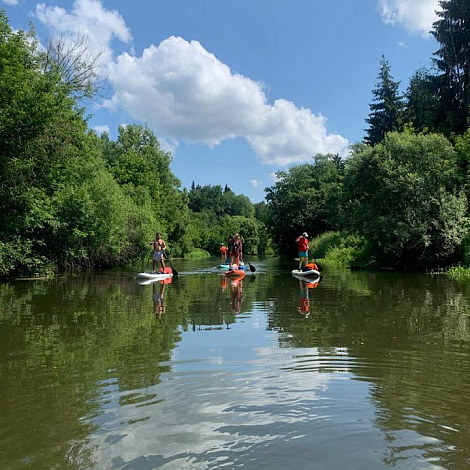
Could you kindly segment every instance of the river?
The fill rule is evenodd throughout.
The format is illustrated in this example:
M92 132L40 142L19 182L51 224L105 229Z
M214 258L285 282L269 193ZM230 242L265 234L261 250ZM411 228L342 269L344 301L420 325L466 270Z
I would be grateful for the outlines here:
M331 469L469 469L470 461L470 283L456 282L442 275L353 272L327 264L320 283L306 283L292 277L293 261L249 259L256 270L238 282L229 281L216 269L217 259L197 261L173 260L180 276L166 284L139 285L134 276L142 267L120 269L48 279L0 283L0 469L141 469Z

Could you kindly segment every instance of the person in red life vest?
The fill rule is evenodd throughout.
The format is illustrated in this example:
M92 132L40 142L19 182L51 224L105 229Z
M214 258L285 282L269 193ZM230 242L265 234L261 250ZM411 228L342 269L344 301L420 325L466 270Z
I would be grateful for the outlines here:
M156 237L151 243L153 246L153 272L156 272L157 266L157 261L159 261L161 266L161 271L165 273L164 252L166 248L166 244L162 239L160 233L156 233Z
M228 248L222 243L221 242L220 250L221 258L221 262L224 263L227 261L227 254Z
M308 253L309 245L308 234L305 232L294 241L296 241L298 245L299 265L299 270L302 270L303 265L307 265L308 263Z

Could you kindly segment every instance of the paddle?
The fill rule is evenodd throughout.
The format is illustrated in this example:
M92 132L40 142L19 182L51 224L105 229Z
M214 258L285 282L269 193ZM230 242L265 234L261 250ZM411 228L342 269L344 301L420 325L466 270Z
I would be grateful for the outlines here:
M165 251L164 254L165 259L167 259L173 272L174 277L177 277L179 275L175 268L173 266L171 262L171 261Z
M250 271L253 273L256 271L256 268L248 262Z
M316 265L317 265L318 269L319 272L323 271L323 267L316 262L316 260L313 260Z

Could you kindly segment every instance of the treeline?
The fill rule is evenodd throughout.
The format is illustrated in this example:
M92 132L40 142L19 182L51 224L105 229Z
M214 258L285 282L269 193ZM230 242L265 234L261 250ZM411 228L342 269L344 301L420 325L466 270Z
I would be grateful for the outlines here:
M255 209L247 197L235 195L229 188L195 186L188 192L170 170L172 155L162 149L156 136L145 126L131 125L120 128L115 142L106 134L98 136L87 128L86 116L79 100L84 97L91 97L96 90L97 71L93 63L85 63L79 56L83 51L80 45L67 48L65 43L50 43L46 51L39 48L34 32L16 31L12 29L4 12L0 14L0 277L41 273L74 267L107 266L135 261L150 256L150 243L157 230L163 234L173 256L187 256L199 249L215 254L229 233L240 232L244 237L246 254L265 250L266 246L262 223L256 217Z
M222 242L227 243L228 234L240 233L244 239L243 250L245 254L264 254L268 252L272 252L263 218L265 203L252 204L249 198L243 195L237 195L226 185L223 190L221 186L201 186L193 183L188 195L188 206L191 213L190 236L194 246L213 254L218 253Z
M399 94L399 83L392 78L390 63L382 56L377 84L373 96L364 143L352 145L349 158L343 160L336 155L317 155L313 163L294 167L278 174L279 181L267 190L268 224L275 240L286 250L296 248L293 239L305 230L318 237L313 244L314 255L327 257L354 266L373 266L414 269L433 268L459 263L470 266L469 206L470 188L470 132L469 128L470 80L470 5L468 0L440 1L442 9L431 31L439 45L433 61L433 71L422 69L413 74L405 95Z

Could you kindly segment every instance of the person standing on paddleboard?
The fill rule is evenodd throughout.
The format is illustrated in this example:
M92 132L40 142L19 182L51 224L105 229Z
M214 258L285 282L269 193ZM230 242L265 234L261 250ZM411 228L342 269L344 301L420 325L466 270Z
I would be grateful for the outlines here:
M231 257L231 265L236 267L237 270L239 268L240 258L240 254L242 251L242 243L239 234L235 234L233 238L232 248L230 253Z
M157 261L159 261L163 272L165 272L164 253L165 248L166 250L166 243L162 239L160 233L156 233L156 237L151 243L153 246L153 271L156 272L157 265Z
M221 260L222 264L226 262L227 260L227 253L228 249L222 242L220 248Z
M307 232L305 232L294 241L296 241L298 245L299 263L299 271L301 271L303 266L308 264L308 255L309 243L308 236Z

